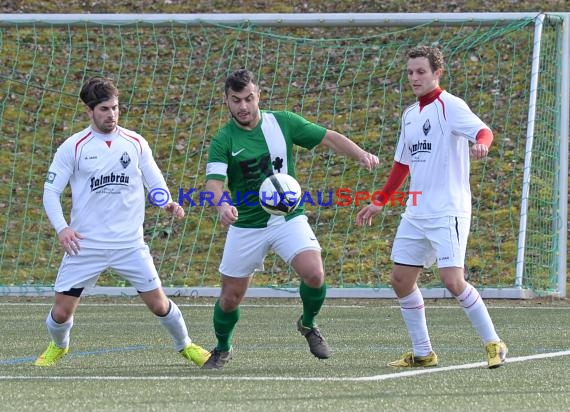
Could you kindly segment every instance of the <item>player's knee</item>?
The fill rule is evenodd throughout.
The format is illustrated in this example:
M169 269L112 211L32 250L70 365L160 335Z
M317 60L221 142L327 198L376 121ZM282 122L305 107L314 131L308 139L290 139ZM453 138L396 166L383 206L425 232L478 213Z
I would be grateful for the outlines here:
M390 284L395 288L403 285L405 280L404 277L400 276L397 275L392 273L390 277Z
M324 275L324 270L315 268L315 270L301 274L299 274L303 280L306 285L313 288L317 288L321 287L324 283L325 273Z
M167 315L170 311L170 303L167 299L166 301L155 301L147 302L147 306L149 309L154 315L162 317Z
M294 268L296 272L303 280L306 285L313 287L318 288L324 283L325 275L324 269L322 263L319 261L309 262L309 265L306 261L304 265L295 265Z
M170 309L170 299L166 296L164 292L160 287L151 291L143 292L138 291L140 297L146 305L151 312L155 315L160 317L165 316L169 313Z
M463 268L457 267L451 267L447 268L440 268L440 277L445 287L455 296L457 296L461 294L467 285L463 273Z
M413 277L409 277L391 274L390 281L392 287L396 293L398 297L406 296L409 294L415 289L416 285L415 279Z
M445 287L455 296L459 296L464 290L467 285L467 282L463 279L445 279L444 284Z
M234 310L238 307L241 302L241 298L242 297L237 294L233 293L228 293L221 295L219 301L220 308L225 312L230 312Z
M225 312L235 311L243 299L248 289L251 278L233 278L226 276L222 276L222 285L219 300L220 308Z
M73 308L68 307L60 305L54 305L51 310L51 314L50 314L53 320L57 323L61 324L67 322L73 315Z

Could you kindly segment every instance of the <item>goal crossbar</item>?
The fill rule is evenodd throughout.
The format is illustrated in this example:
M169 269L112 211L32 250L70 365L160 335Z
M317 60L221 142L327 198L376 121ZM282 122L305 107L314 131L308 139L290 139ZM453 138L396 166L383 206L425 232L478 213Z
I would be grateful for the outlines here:
M70 25L78 24L93 25L130 25L134 24L200 26L204 24L237 25L241 26L249 24L268 27L274 26L301 27L331 26L344 27L356 26L360 27L371 26L403 26L418 25L430 23L437 25L462 25L469 23L494 25L499 21L508 21L526 19L536 19L541 13L520 12L504 13L297 13L269 13L249 14L245 13L219 14L206 13L202 14L62 14L0 14L0 25L28 24L37 26ZM568 13L549 13L548 16L560 18Z

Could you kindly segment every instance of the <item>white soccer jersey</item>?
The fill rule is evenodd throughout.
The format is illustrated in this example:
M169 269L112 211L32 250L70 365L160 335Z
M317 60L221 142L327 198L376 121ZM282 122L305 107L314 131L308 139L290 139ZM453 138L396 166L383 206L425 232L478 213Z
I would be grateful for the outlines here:
M165 180L154 159L147 141L140 135L132 131L118 127L114 133L106 135L94 131L89 127L84 130L68 138L58 149L50 166L44 187L44 191L52 191L60 195L70 182L72 194L71 227L82 235L81 246L86 247L107 249L132 247L143 244L143 225L145 210L145 186L150 190L157 188L166 190L171 200ZM48 216L57 233L67 225L63 216L52 216L48 210Z
M469 180L470 167L469 150L469 142L475 142L478 131L489 127L473 113L463 100L445 91L431 95L427 102L421 99L403 112L400 136L395 155L394 160L409 166L410 172L410 192L421 192L416 198L416 205L413 204L413 197L409 195L405 215L417 218L429 218L447 216L462 216L469 217L471 213L471 194Z

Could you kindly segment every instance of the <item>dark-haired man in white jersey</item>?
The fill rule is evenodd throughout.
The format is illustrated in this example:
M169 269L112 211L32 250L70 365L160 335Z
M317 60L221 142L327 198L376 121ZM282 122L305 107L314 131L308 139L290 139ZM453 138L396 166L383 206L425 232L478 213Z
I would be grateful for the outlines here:
M287 263L291 265L301 279L299 291L303 306L303 312L297 322L297 329L307 340L311 354L320 359L327 359L331 354L330 348L314 322L326 296L326 286L319 242L308 223L302 206L286 217L268 215L259 204L257 194L263 179L275 173L285 173L295 177L293 144L310 149L320 144L359 162L364 169L371 170L379 165L377 156L367 152L343 135L311 122L298 115L288 111L263 111L259 109L260 90L253 74L244 68L230 73L225 83L225 101L232 118L217 134L212 141L208 156L206 189L214 194L213 202L216 206L221 223L229 228L219 270L222 276L221 294L215 305L213 318L214 328L218 342L203 369L220 369L232 358L232 335L240 316L240 304L247 290L252 274L257 270L262 270L265 256L271 248ZM219 201L222 196L226 179L232 196L232 204ZM239 202L238 197L251 193L251 198Z
M70 333L74 320L74 315L84 288L94 286L100 273L109 267L136 288L141 298L171 335L176 349L185 358L201 367L208 358L210 353L190 340L181 310L165 295L148 247L143 240L143 225L145 210L145 185L149 190L158 189L168 192L165 180L154 159L148 143L142 136L118 125L119 109L119 91L109 78L93 77L87 80L79 93L91 121L90 126L70 137L59 147L50 166L44 186L43 202L46 213L58 236L61 246L65 251L55 283L55 301L46 319L46 324L51 340L47 348L35 361L36 366L50 366L56 364L69 350ZM71 220L69 225L64 215L59 197L69 182L71 186L72 199ZM184 209L175 202L168 202L163 209L178 218L184 217Z
M465 280L464 263L471 216L471 196L469 180L470 154L476 159L485 158L493 139L493 132L469 108L463 100L441 89L439 81L444 69L444 58L439 48L421 46L413 49L408 53L407 70L408 79L418 101L403 111L401 129L392 170L382 192L388 199L400 187L409 174L411 178L409 192L422 193L416 202L409 199L394 240L391 257L394 263L391 282L399 301L402 315L412 342L412 351L406 353L399 359L388 364L393 367L437 366L438 358L432 348L426 321L423 297L416 284L423 267L428 267L437 262L441 279L448 290L454 295L485 345L489 369L501 366L507 354L507 347L497 334L486 307L478 291ZM372 219L383 207L370 203L357 214L356 225L370 225Z

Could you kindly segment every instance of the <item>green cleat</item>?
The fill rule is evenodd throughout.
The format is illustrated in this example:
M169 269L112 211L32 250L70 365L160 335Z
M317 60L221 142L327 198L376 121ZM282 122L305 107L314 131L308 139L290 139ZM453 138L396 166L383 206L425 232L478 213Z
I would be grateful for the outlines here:
M206 363L202 367L202 369L219 370L223 368L232 358L233 348L230 348L229 351L221 351L215 348L211 351L211 355Z
M190 344L181 351L180 352L183 357L201 367L208 360L210 356L210 352L209 352L200 346L195 344Z
M488 359L488 368L493 369L501 366L505 361L508 349L505 343L501 341L497 342L491 342L485 345L486 350Z
M51 366L56 364L62 357L68 353L69 348L59 348L52 340L49 344L46 350L38 357L34 363L35 366Z
M426 356L414 356L412 351L403 354L401 358L395 361L389 362L387 366L400 368L411 367L432 367L438 365L438 358L436 354L432 351Z

